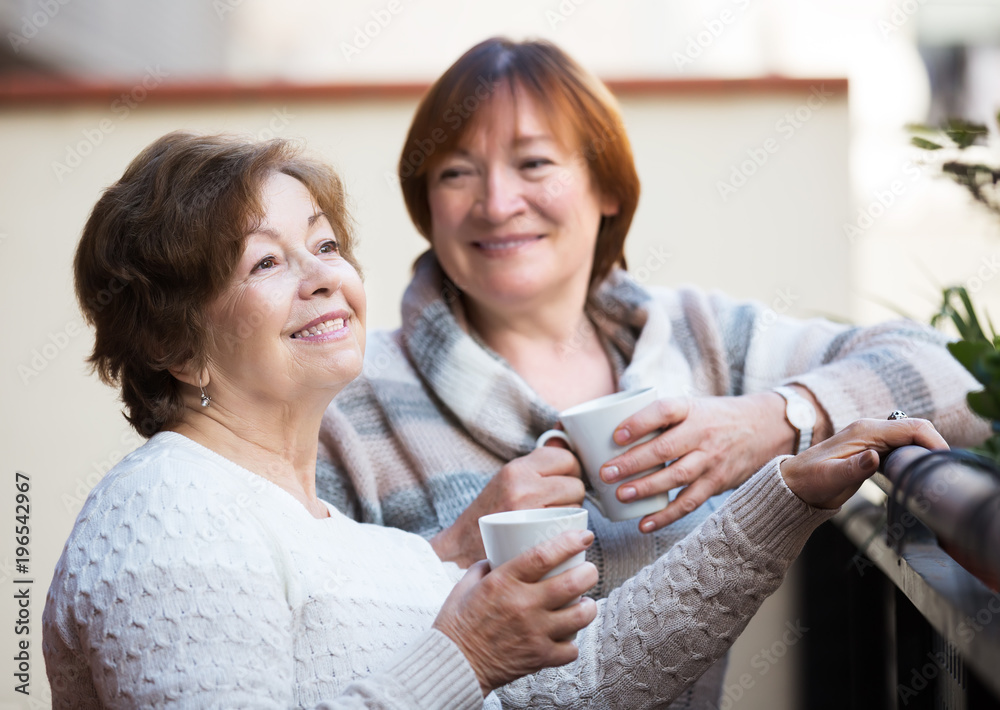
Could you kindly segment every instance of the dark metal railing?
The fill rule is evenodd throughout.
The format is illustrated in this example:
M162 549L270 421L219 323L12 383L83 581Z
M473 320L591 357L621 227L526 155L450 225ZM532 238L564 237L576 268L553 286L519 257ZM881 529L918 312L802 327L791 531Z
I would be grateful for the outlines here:
M929 452L918 447L904 447L887 456L884 469L827 524L815 533L805 552L804 624L814 630L807 636L806 677L802 707L821 708L1000 709L1000 597L995 588L1000 575L1000 482L990 465L968 454Z
M945 451L933 452L918 446L907 446L894 451L888 456L884 466L885 475L877 474L873 480L889 497L889 528L890 542L903 544L903 538L892 540L893 524L902 518L901 509L909 512L934 533L942 545L974 573L995 588L1000 576L1000 478L990 463L966 453Z

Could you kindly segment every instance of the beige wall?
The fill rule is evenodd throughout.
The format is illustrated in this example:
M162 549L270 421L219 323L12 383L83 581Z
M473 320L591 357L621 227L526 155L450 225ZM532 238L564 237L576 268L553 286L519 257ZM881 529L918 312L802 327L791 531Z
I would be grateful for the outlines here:
M305 139L312 151L332 161L345 176L358 222L372 327L393 327L412 259L425 247L406 217L398 190L389 177L415 102L408 99L324 103L316 102L168 105L150 99L125 115L106 104L0 109L0 171L3 329L0 362L3 402L0 438L8 481L0 486L0 509L12 520L15 468L31 475L32 697L47 699L41 651L41 613L52 570L84 497L105 470L141 442L125 425L113 392L87 373L83 362L92 341L73 300L70 265L80 230L102 187L116 180L129 160L147 143L169 130L234 131ZM837 95L806 109L810 91L792 93L622 98L643 184L643 195L627 250L635 275L651 284L693 283L760 300L793 314L851 315L850 249L840 230L848 214L846 95ZM785 660L756 682L739 707L780 707L786 700L795 660ZM735 673L760 673L749 665L759 646L772 644L794 612L780 599L756 636L734 655ZM728 200L720 197L718 181L730 180L733 167L750 159L748 150L768 159ZM0 594L0 654L14 648L12 594ZM0 581L8 591L14 574L11 537L0 546ZM5 678L0 690L0 707L29 707ZM783 121L786 113L799 111L799 128ZM87 154L67 165L69 150Z

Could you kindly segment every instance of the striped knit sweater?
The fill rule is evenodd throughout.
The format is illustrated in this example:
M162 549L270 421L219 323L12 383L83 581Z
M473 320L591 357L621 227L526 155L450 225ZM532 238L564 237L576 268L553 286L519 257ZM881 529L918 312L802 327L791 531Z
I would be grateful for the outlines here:
M401 330L369 333L363 376L347 387L329 407L321 433L317 478L318 494L357 520L401 528L429 538L452 523L507 461L529 453L537 436L556 422L557 412L534 392L507 362L464 328L460 300L430 251L419 259L414 278L404 297ZM932 421L952 445L976 444L988 435L988 424L968 411L964 396L976 383L946 350L942 334L914 322L898 321L867 328L850 327L819 319L803 321L781 316L757 303L742 302L692 289L644 289L622 271L614 271L589 300L586 311L606 345L617 370L619 390L655 385L661 396L734 396L764 391L784 382L804 385L814 394L838 430L859 417L883 418L895 408ZM635 521L611 523L586 501L596 540L588 556L599 568L601 581L593 596L602 598L693 530L722 503L719 495L693 513L652 535L639 534ZM700 682L694 694L680 697L673 707L703 707L718 701L724 667L718 663Z

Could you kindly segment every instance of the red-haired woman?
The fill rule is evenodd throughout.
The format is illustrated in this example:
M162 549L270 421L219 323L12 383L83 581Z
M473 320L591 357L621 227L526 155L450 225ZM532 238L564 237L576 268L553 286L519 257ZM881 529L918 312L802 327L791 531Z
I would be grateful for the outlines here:
M536 437L555 423L560 410L602 395L637 387L657 387L661 400L620 424L614 437L622 445L662 428L663 434L604 465L601 477L612 483L676 458L670 466L617 488L620 500L635 500L686 485L666 508L637 522L612 523L590 507L596 540L588 556L601 569L600 597L681 539L717 507L723 494L739 485L772 456L801 452L862 416L883 418L896 408L931 420L952 444L972 444L988 436L987 424L969 412L964 395L976 384L944 348L944 336L910 321L859 329L818 319L804 321L774 316L761 305L689 289L643 288L624 271L624 243L641 191L627 135L615 101L603 84L550 42L490 39L470 49L435 82L418 107L400 157L399 175L408 214L432 248L419 259L402 305L402 329L371 335L364 374L337 398L321 435L319 486L324 495L360 520L411 530L429 538L440 556L466 566L483 557L477 518L493 511L584 503L585 484L549 450L531 451ZM717 703L723 668L718 667L705 678L703 700ZM664 243L686 237L664 233Z

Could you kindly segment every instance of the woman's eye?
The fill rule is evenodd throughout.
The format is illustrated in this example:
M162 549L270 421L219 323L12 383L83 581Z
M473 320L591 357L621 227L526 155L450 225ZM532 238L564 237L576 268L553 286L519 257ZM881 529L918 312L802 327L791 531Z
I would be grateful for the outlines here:
M470 171L467 169L455 167L446 168L441 171L439 175L439 180L443 181L460 177L464 175L468 175Z
M339 252L339 243L334 240L330 240L325 242L320 246L319 251L321 253L335 253Z
M522 162L522 168L527 169L534 169L552 164L551 160L544 158L530 158Z
M254 272L261 270L270 269L274 267L275 263L275 258L272 256L268 256L263 259L257 263L253 269Z

